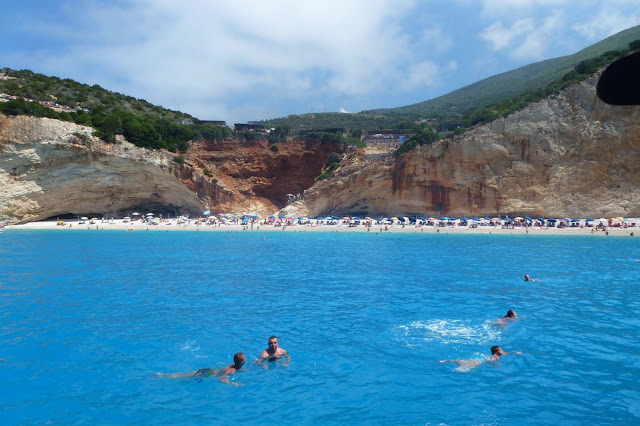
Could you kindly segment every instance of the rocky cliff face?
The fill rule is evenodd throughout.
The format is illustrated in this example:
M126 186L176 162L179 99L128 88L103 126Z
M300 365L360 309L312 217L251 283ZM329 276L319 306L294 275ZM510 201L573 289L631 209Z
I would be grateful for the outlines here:
M330 153L341 148L337 146L297 143L279 144L279 152L273 152L266 142L203 142L195 144L185 158L184 165L173 162L175 154L139 148L122 139L112 145L90 136L94 129L56 120L21 116L9 117L0 114L0 224L20 223L58 217L92 216L101 217L109 216L122 217L135 211L160 213L173 216L184 213L199 214L204 210L218 212L254 212L266 217L286 204L288 193L296 194L311 186L323 167Z
M354 214L480 216L501 214L539 216L580 217L640 216L640 107L606 106L595 95L596 75L588 80L567 89L558 95L531 105L526 109L488 124L474 128L456 138L421 147L399 158L374 163L356 172L322 182L307 193L306 199L288 207L284 212L301 215Z
M399 158L390 157L369 163L362 159L343 174L340 169L333 178L313 184L331 152L343 153L340 146L291 142L278 145L279 151L274 153L266 142L202 142L194 145L182 164L174 163L172 153L142 149L122 140L115 144L107 144L91 136L92 129L46 118L0 116L0 224L25 222L60 216L123 216L135 210L167 214L213 212L254 212L264 217L285 206L288 194L307 192L305 199L287 207L283 212L314 216L322 214L483 216L496 214L583 217L640 216L640 107L606 106L595 96L596 76L504 119L471 129L458 137L419 148Z
M68 215L94 215L98 217L114 214L123 215L134 210L158 212L159 207L167 214L201 210L201 202L194 192L188 191L180 178L180 168L172 161L173 157L167 153L142 149L126 142L107 144L91 136L93 129L53 119L25 117L5 117L0 115L0 222L15 223Z

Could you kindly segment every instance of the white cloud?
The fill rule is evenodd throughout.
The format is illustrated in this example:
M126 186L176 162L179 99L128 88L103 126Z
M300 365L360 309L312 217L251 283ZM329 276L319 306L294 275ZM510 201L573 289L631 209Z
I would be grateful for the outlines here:
M540 21L531 18L517 19L510 27L506 27L500 22L496 22L486 28L479 36L488 41L494 51L507 50L509 55L513 58L519 60L535 60L543 58L549 47L556 42L558 36L565 23L562 13L558 11L546 17Z
M184 4L168 0L145 0L96 5L91 3L73 11L79 14L71 25L40 26L36 21L33 29L49 36L65 37L70 43L69 47L52 55L43 52L43 62L66 76L90 75L100 85L168 106L179 105L201 105L211 100L220 105L236 97L303 98L328 93L356 96L433 84L437 66L425 60L425 52L416 51L416 46L429 46L438 51L450 48L452 41L442 30L434 28L412 36L401 23L414 11L415 3L380 0L305 2L286 0L272 3L259 0L236 2L196 0ZM410 73L404 72L408 64Z
M428 61L427 61L412 65L409 68L406 79L402 83L402 87L407 91L426 86L434 86L440 81L440 71L437 65Z
M618 8L606 7L596 12L590 20L572 26L571 28L581 35L590 40L600 40L617 33L623 30L640 24L640 12L637 10L622 11Z

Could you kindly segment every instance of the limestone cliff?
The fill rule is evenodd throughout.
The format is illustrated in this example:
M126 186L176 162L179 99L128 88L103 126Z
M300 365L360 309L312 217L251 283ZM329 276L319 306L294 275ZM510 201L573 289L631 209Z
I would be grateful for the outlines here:
M479 216L503 214L536 216L577 217L640 216L640 107L608 106L597 98L595 91L597 75L507 117L469 130L456 138L421 147L397 159L393 158L371 164L343 177L339 174L308 191L305 200L288 207L284 212L302 215L355 214Z
M336 146L294 142L279 144L279 152L273 152L265 141L241 142L236 140L194 143L183 164L174 162L175 153L139 148L121 138L112 145L92 136L93 129L58 120L22 116L10 117L0 114L0 224L20 223L58 217L92 216L101 217L109 216L122 217L135 211L160 213L173 216L185 213L200 215L205 209L217 213L254 212L264 217L287 204L287 193L296 194L311 186L320 173L330 153L343 148Z

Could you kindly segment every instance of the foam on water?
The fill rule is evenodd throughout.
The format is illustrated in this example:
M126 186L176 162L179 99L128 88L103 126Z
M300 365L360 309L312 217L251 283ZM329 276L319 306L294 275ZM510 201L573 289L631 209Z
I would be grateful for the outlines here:
M439 342L445 344L488 344L500 340L501 329L496 325L495 321L487 321L477 324L470 320L440 319L433 319L431 320L424 320L414 321L408 324L397 326L391 330L397 341L411 347L420 346L427 342Z

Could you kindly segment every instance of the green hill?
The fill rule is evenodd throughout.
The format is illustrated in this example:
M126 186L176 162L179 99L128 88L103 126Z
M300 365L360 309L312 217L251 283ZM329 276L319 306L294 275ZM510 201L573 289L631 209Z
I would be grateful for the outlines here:
M91 86L68 79L47 76L27 70L18 71L3 67L0 71L0 93L4 94L4 102L0 102L0 112L9 115L26 115L58 119L92 127L97 130L93 134L108 142L115 142L115 135L122 135L129 141L139 146L154 149L167 149L173 152L188 150L189 141L204 139L221 139L231 134L231 129L198 120L187 114L154 105L144 100L106 90L98 85Z
M572 55L546 60L532 64L482 80L454 91L443 96L415 104L396 108L376 109L362 112L372 114L422 116L446 119L459 114L464 114L478 107L503 101L525 92L543 88L572 70L576 65L585 60L597 57L608 51L621 50L627 50L630 42L640 39L640 26L636 26L618 33L580 51Z
M434 99L403 107L368 110L355 114L322 113L295 115L269 120L264 123L269 127L286 126L294 132L301 129L322 129L343 127L348 130L359 129L368 130L399 127L407 127L405 123L421 118L432 118L438 121L463 121L469 125L488 120L523 107L530 102L560 90L568 84L576 81L576 67L578 77L585 78L586 74L582 68L588 68L592 73L598 70L592 68L591 59L599 68L629 50L629 44L640 39L640 25L614 35L572 55L546 60L532 64L479 81Z

